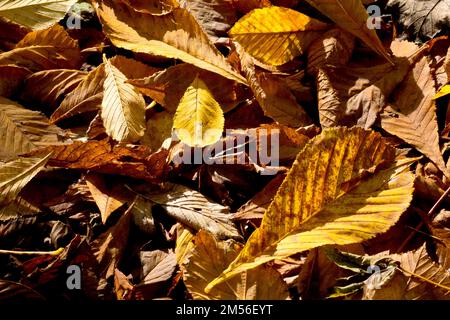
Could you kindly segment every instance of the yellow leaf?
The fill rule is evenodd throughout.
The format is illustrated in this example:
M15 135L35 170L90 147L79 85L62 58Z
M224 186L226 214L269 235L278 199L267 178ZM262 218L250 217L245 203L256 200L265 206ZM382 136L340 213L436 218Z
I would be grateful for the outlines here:
M392 60L378 37L375 29L369 29L367 25L369 18L367 11L360 0L307 0L307 2L318 9L322 13L335 22L338 26L360 38L362 40L371 48L376 52L388 60L391 64L395 64Z
M18 24L25 26L34 30L47 28L61 20L77 0L0 0L0 16Z
M224 117L223 112L220 106L214 98L206 85L200 78L196 77L192 83L187 89L180 102L174 118L174 123L173 127L180 140L190 146L202 147L213 144L219 140L222 134L224 126Z
M284 258L317 247L329 244L341 245L362 242L388 230L408 207L412 198L414 176L406 169L406 165L395 164L384 170L377 170L382 164L384 168L394 160L394 149L386 144L381 136L377 133L357 128L337 128L326 130L314 139L301 151L274 199L265 213L260 227L251 236L240 254L219 277L209 284L208 289L241 272L255 267L272 260Z
M204 231L200 231L194 239L195 245L190 254L186 256L184 264L182 265L184 282L194 299L221 300L286 300L289 296L286 283L282 279L279 273L274 269L264 266L260 266L252 270L242 272L239 277L229 280L213 289L209 294L205 294L204 289L208 283L221 273L226 267L237 255L242 248L241 244L232 240L224 241L218 241L210 234Z
M117 141L122 142L135 142L143 136L145 131L145 100L135 87L130 84L126 83L127 79L125 75L108 60L104 58L105 71L106 77L104 83L104 94L102 102L102 108L101 115L107 134Z
M177 8L165 15L157 16L138 12L118 2L106 0L97 5L97 11L104 28L105 33L115 46L136 52L178 59L196 66L219 74L225 77L246 84L245 79L229 64L225 58L213 45L195 19L188 11L182 8Z
M273 6L253 10L236 23L229 33L232 38L236 41L251 55L262 62L273 65L278 66L290 61L302 53L310 43L317 35L316 31L325 30L328 26L326 24L307 16L297 11L282 7Z
M51 154L50 154L42 158L20 158L0 165L0 206L7 205L16 199L17 196L26 184L43 169L49 159Z
M434 97L433 100L435 100L448 95L450 94L450 84L446 84L448 85L443 86L439 91Z
M175 253L177 258L177 262L178 264L182 264L184 262L187 255L194 248L194 244L192 240L193 240L194 236L190 229L180 224L177 227L177 237L176 242Z

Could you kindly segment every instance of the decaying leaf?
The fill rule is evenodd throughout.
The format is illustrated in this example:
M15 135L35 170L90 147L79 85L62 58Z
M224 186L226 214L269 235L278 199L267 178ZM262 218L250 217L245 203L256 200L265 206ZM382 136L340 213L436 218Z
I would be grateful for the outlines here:
M338 26L360 38L362 40L377 53L384 57L393 64L392 60L383 46L374 29L369 29L367 25L369 17L367 12L360 0L338 0L334 1L324 0L306 0L312 5L335 22Z
M287 287L279 274L273 269L263 266L248 271L244 271L237 277L226 281L216 287L207 294L204 291L207 284L213 279L218 276L221 272L237 255L243 246L233 240L223 241L216 240L211 234L201 230L194 239L195 246L187 257L186 261L183 265L183 276L188 289L194 299L208 300L212 299L233 300L285 300L288 298Z
M274 199L264 215L261 227L254 232L239 255L221 275L208 285L208 290L227 279L241 272L255 267L272 260L287 257L296 253L328 244L336 244L341 245L360 242L371 238L388 230L408 207L412 197L413 185L413 175L403 166L393 165L393 151L378 134L357 128L351 129L340 128L324 131L321 135L311 140L299 155ZM392 166L388 169L376 170L381 164ZM321 192L315 192L319 188Z
M251 58L248 54L238 47L238 51L240 56L243 71L247 78L249 85L253 92L265 115L282 124L294 127L299 127L309 125L310 121L309 117L301 106L297 102L295 97L282 79L268 73L257 70Z
M113 146L105 140L101 141L75 142L72 144L47 147L41 150L37 150L35 154L44 154L47 152L53 152L48 165L59 167L86 170L103 173L125 175L139 179L153 180L157 180L163 176L167 169L167 151L162 151L152 154L150 150L144 146L133 147L119 146Z
M397 12L399 15L399 22L402 27L401 31L407 34L412 39L418 39L427 40L432 38L437 34L441 32L444 34L449 31L448 21L450 20L450 1L446 0L441 0L437 1L431 0L388 0L387 7L391 10Z
M77 41L69 37L68 33L58 24L47 29L30 32L16 45L15 49L6 52L0 53L0 65L8 65L12 64L24 67L34 71L38 71L54 69L78 69L80 64L80 50Z

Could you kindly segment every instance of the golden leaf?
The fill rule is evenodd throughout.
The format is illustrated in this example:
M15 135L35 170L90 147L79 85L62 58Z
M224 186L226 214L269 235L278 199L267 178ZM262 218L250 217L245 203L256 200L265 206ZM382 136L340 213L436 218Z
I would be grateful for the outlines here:
M145 109L146 105L143 97L133 85L126 83L127 79L125 75L108 60L104 58L105 71L106 77L104 83L104 93L102 103L102 108L101 115L107 134L117 141L122 142L136 142L144 135L145 129Z
M254 10L238 21L228 34L236 41L251 55L262 62L273 65L278 66L290 61L302 53L317 35L317 31L327 29L328 25L294 10L276 6L272 6Z
M337 128L326 131L309 142L299 154L273 201L265 213L260 227L251 236L240 254L221 275L208 285L208 289L241 272L255 267L272 260L284 258L313 248L329 244L344 245L364 241L388 230L408 207L412 198L414 176L406 169L407 165L395 164L385 170L376 170L382 165L384 167L393 162L394 149L386 144L379 134L358 128Z
M194 299L231 300L286 300L289 296L286 283L282 279L279 273L275 270L265 266L260 266L252 270L242 272L239 277L228 280L214 288L209 294L205 294L204 290L207 284L221 273L227 266L238 254L242 247L242 245L232 240L224 241L218 241L210 234L204 231L200 231L194 239L195 245L190 254L187 255L182 266L184 282Z
M213 144L219 140L222 134L224 126L224 117L223 112L219 104L214 98L205 83L197 76L186 91L180 102L174 118L173 128L180 140L190 146L201 147Z

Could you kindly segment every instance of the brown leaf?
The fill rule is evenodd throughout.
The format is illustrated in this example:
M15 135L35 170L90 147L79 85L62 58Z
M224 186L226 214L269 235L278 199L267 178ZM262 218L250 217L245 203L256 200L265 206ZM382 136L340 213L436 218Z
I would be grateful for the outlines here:
M113 212L121 207L128 200L123 189L120 185L115 184L111 185L107 184L106 180L103 176L96 174L89 174L86 178L86 182L93 197L101 213L102 221L105 224L108 218Z
M264 111L264 114L281 124L296 127L306 126L312 122L304 110L297 102L293 94L287 87L283 79L271 74L257 70L251 57L246 53L236 44L241 61L243 71L254 94L256 99Z
M233 0L180 0L180 6L187 8L200 24L206 32L213 43L216 43L220 41L222 37L228 38L227 33L232 26L238 19L236 10L233 5Z
M326 65L341 66L345 66L351 58L354 46L354 36L340 29L333 29L326 32L322 35L309 46L307 50L308 60L307 70L309 74L316 75L319 69Z
M387 107L381 117L381 122L382 128L392 134L397 136L413 146L425 155L431 160L448 176L448 173L440 151L438 129L435 106L433 98L436 93L435 82L431 72L427 57L423 57L420 61L416 63L403 82L396 90L392 102Z
M31 74L31 73L28 69L14 65L2 65L0 68L0 96L8 98L17 93L19 88L22 84L25 78Z
M24 87L21 93L21 98L31 104L43 106L53 111L57 108L66 95L76 88L86 75L88 73L82 71L65 69L57 69L55 70L47 70L34 73L25 79Z
M2 138L0 141L0 159L6 159L11 157L29 152L38 147L43 147L54 144L58 144L65 133L56 126L50 124L47 118L39 112L29 110L10 100L0 97L0 134Z
M55 146L45 148L35 152L41 154L47 152L53 152L52 156L49 161L49 165L56 167L87 170L103 173L124 175L139 179L151 180L159 180L165 173L167 169L166 161L167 151L163 150L153 154L147 147L143 146L128 147L122 146L113 146L105 140L101 141L75 142L69 145Z
M64 68L69 69L78 69L80 65L80 52L77 41L73 40L61 26L56 25L45 30L35 31L29 33L16 45L15 49L0 54L0 65L4 65L13 64L27 68L33 71L40 71L44 70Z
M92 247L97 261L99 265L99 273L101 277L100 281L105 280L113 276L118 265L122 257L128 241L128 237L130 229L131 215L130 210L127 210L115 225L93 242Z

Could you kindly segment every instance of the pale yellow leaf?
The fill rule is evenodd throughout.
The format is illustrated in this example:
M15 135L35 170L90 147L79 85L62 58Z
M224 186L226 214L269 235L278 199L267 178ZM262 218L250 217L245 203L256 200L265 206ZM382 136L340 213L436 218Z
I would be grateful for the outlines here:
M102 108L101 115L107 134L117 141L122 142L135 142L143 136L145 129L145 102L143 97L133 85L126 83L127 79L125 75L109 61L104 58L105 71L106 77L104 83L104 93L102 103Z
M76 0L0 0L0 16L18 24L25 26L34 30L40 29L44 29L51 26L59 21L64 17Z

